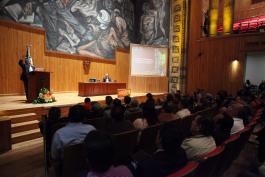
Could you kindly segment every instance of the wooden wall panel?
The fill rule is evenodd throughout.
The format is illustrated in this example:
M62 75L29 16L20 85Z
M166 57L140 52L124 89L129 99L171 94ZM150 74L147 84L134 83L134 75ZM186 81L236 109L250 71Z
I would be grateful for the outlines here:
M265 2L255 3L253 5L252 0L235 0L234 18L235 21L242 19L254 17L264 15L265 13Z
M201 19L201 12L196 8L201 7L201 2L196 0L191 0L190 23L189 37L188 52L187 65L188 63L187 76L187 92L191 93L198 88L204 89L212 93L216 93L219 89L225 89L233 94L239 89L243 86L245 69L245 60L246 54L249 50L245 45L250 41L258 41L262 43L263 38L265 42L265 34L260 33L258 34L230 35L211 38L201 38L201 29L200 25L196 19ZM236 58L238 61L236 70L233 66L233 62ZM262 51L262 45L260 49Z
M168 92L168 78L166 77L143 77L129 76L129 83L128 88L135 92L146 92L159 93L163 93Z
M51 90L58 92L78 91L78 82L86 81L90 78L96 78L101 81L105 73L109 73L112 79L118 82L128 82L128 75L129 67L128 63L129 59L129 52L122 50L116 50L116 63L103 63L95 62L91 62L88 74L85 74L83 68L83 61L78 55L76 59L69 55L69 57L66 56L62 57L54 55L46 55L44 30L36 29L23 25L14 25L13 22L9 23L0 21L0 85L1 83L0 94L23 94L24 92L23 84L20 78L21 69L18 64L19 59L24 58L26 50L26 45L32 44L31 53L35 67L45 68L45 70L51 72Z

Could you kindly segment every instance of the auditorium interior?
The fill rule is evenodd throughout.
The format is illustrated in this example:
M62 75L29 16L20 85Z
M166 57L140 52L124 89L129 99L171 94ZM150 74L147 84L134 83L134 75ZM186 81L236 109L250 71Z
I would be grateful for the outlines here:
M1 0L0 8L0 177L265 177L265 0Z

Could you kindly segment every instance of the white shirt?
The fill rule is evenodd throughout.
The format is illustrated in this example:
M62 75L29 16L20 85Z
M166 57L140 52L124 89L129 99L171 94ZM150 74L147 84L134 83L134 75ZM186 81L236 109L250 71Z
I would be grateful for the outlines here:
M90 131L95 130L96 129L92 126L87 124L77 123L68 123L66 126L56 131L54 135L53 136L51 148L51 153L52 159L58 159L62 157L62 151L65 146L71 145L78 144L82 143L86 136Z
M215 141L212 136L209 136L198 135L191 137L184 140L181 146L185 151L188 159L191 160L191 159L195 159L201 155L205 154L215 149L216 147Z
M243 119L242 121L242 119L233 117L234 122L233 126L231 130L231 135L236 133L244 129Z
M191 112L186 108L184 109L183 109L179 111L176 113L177 117L182 118L186 117L187 116L191 115Z

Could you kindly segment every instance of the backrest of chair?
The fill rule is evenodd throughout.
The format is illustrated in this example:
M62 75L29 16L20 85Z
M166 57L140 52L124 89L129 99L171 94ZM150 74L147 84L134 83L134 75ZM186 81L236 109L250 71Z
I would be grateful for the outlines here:
M230 166L235 157L235 151L237 151L236 148L237 147L239 142L239 137L241 137L237 134L233 134L235 135L230 136L230 138L221 145L225 147L224 150L223 154L218 163L217 162L218 170L216 172L216 176L222 176L222 175L226 169Z
M78 145L74 145L68 146L64 148L62 164L62 176L65 177L75 177L80 171L85 170L87 169L86 162L85 154L83 146L83 144L76 144Z
M144 117L143 116L143 115L142 111L137 111L139 112L133 112L129 114L126 115L126 119L132 122L133 122L138 118Z
M217 164L221 158L224 154L224 146L218 146L212 151L202 156L202 160L198 167L194 172L196 177L210 177L214 176L215 172L216 169L220 167L217 166Z
M158 124L156 125L150 126L145 129L141 131L141 134L139 142L139 148L150 154L152 154L156 149L156 140L157 142L158 133L160 128L160 124Z
M195 116L196 115L191 115L186 117L185 116L182 120L181 118L181 131L183 132L184 136L186 136L190 135L190 131L192 122Z
M96 129L105 130L106 126L106 119L103 117L97 117L99 118L94 118L85 120L84 122L85 124L89 124L95 127Z
M187 163L184 167L177 171L167 176L168 177L193 177L194 175L195 169L198 167L199 163L194 161L191 161Z
M116 134L113 135L114 141L115 150L116 150L114 161L115 161L115 164L121 164L129 158L127 157L130 157L134 151L136 147L137 143L138 135L139 131L137 130L133 130L131 131L127 131L122 133Z

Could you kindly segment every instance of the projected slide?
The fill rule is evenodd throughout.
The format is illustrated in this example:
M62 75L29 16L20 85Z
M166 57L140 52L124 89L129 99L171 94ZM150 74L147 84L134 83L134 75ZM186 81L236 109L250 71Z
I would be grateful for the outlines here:
M131 44L131 75L134 76L166 76L167 74L167 68L168 52L168 48L156 47L149 46L143 45Z

